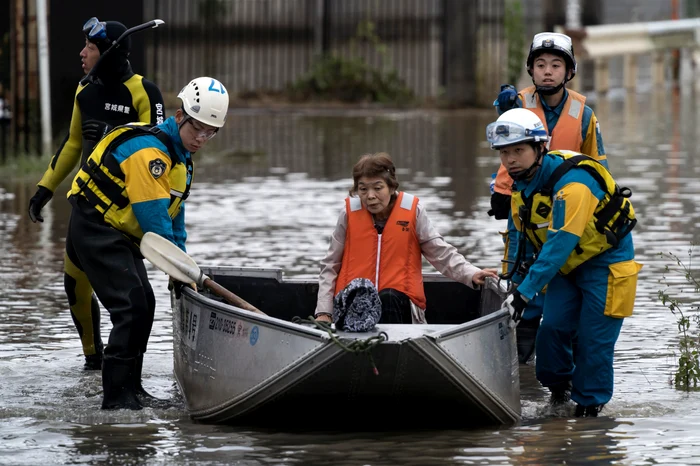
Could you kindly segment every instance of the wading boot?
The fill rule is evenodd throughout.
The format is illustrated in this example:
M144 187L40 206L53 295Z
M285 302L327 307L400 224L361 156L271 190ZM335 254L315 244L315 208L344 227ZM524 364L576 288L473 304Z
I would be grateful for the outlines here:
M136 358L136 360L133 375L134 390L138 400L143 406L152 408L163 409L167 409L174 406L171 400L157 398L150 394L143 388L141 379L143 366L143 354Z
M102 376L103 384L103 398L102 409L109 410L122 409L139 410L143 407L137 397L134 389L133 376L136 360L132 359L105 358L103 361Z
M548 387L551 393L550 400L550 405L555 406L560 406L565 404L569 402L571 394L571 386L569 382L553 386Z
M98 370L102 370L102 365L103 357L101 351L93 355L86 355L84 364L83 369L87 371Z
M520 364L527 364L534 361L536 336L540 323L540 318L539 316L533 319L521 320L516 329L516 337L518 357Z
M598 417L598 415L603 409L604 405L584 406L577 404L575 412L575 417Z

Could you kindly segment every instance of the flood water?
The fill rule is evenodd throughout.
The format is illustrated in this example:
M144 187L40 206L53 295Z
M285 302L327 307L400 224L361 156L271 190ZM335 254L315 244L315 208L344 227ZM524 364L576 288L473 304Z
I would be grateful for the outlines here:
M522 424L502 429L352 433L332 431L343 426L343 414L332 403L309 407L309 414L318 418L318 432L266 431L192 423L183 409L102 412L100 373L82 371L82 353L63 290L63 244L70 209L62 190L45 209L45 224L31 224L25 211L37 180L0 180L0 464L17 465L60 464L349 464L478 464L482 465L605 464L700 464L700 394L674 390L671 381L679 350L676 318L656 299L667 260L657 254L670 251L686 259L691 242L698 240L700 181L700 162L696 155L700 129L699 98L690 87L676 96L670 91L629 97L615 96L595 103L611 168L620 185L631 187L639 224L634 231L638 262L643 262L634 316L626 319L616 348L614 397L598 419L578 419L551 412L531 366L521 366ZM486 124L495 118L491 111L448 113L410 111L401 113L352 112L344 115L330 111L319 113L234 113L225 129L195 161L195 183L187 203L188 251L199 264L278 267L295 276L314 276L350 183L351 165L365 152L387 151L396 159L401 188L420 197L441 233L476 265L498 267L502 244L498 233L505 225L488 217L488 182L499 161L483 142ZM159 305L144 368L144 385L158 396L174 396L171 315L165 275L147 264ZM111 326L103 310L102 330L105 341ZM381 413L367 413L369 422L381 426ZM698 301L688 286L683 296Z

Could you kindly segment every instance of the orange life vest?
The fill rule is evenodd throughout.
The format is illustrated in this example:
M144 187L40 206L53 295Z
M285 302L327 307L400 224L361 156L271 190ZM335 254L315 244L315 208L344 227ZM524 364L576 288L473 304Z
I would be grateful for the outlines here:
M540 119L550 135L549 150L569 150L580 152L583 143L582 134L582 122L586 97L576 92L567 89L568 96L554 130L550 132L547 127L546 118L540 97L536 90L535 86L531 86L519 92L523 102L523 108L533 111ZM501 163L495 180L494 191L511 196L513 181Z
M336 281L335 296L355 278L367 278L374 283L378 291L389 288L395 289L407 295L413 303L422 309L426 309L426 300L423 286L422 269L422 255L416 229L416 210L419 198L400 191L381 235L375 229L372 215L362 204L358 197L346 197L347 227L343 256L340 270Z

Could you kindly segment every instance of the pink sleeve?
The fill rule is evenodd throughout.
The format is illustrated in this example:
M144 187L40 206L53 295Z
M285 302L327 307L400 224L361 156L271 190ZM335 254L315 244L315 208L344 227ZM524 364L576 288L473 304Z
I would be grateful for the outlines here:
M331 236L328 250L326 255L320 262L319 287L315 315L322 313L332 314L336 282L341 266L346 235L347 223L347 214L344 206L338 218L336 226Z
M422 253L428 262L440 273L451 279L464 284L472 288L479 288L473 284L473 275L481 269L468 262L464 256L458 252L456 248L445 241L433 226L425 210L419 202L417 209L417 214L416 227Z

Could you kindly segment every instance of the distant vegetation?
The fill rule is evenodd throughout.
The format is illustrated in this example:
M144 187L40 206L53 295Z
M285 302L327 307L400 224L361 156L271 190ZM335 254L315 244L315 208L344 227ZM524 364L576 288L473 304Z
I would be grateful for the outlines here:
M674 375L673 382L676 388L688 391L698 388L698 382L700 382L700 360L699 356L700 344L700 305L698 301L700 297L700 282L692 270L692 255L695 244L691 242L691 246L688 252L688 260L687 264L675 255L671 253L659 253L659 255L673 261L673 266L667 266L660 282L666 285L666 289L658 291L658 299L677 317L677 326L680 337L678 348L678 367ZM684 280L684 285L691 289L680 287L675 283L669 283L666 276L669 272L682 275ZM669 295L667 291L674 291L674 296Z
M351 52L349 58L338 56L332 53L319 58L313 65L310 71L289 86L288 95L292 101L325 100L354 103L365 102L403 105L412 103L415 98L414 93L398 75L397 71L388 64L388 50L377 34L374 23L367 20L359 23L356 35L351 42ZM358 42L370 43L375 53L380 57L382 64L378 69L374 67L357 53Z
M35 154L27 154L22 153L18 154L7 154L5 161L0 163L0 178L5 179L11 179L35 177L37 182L42 174L47 168L52 155L45 155L39 156Z

